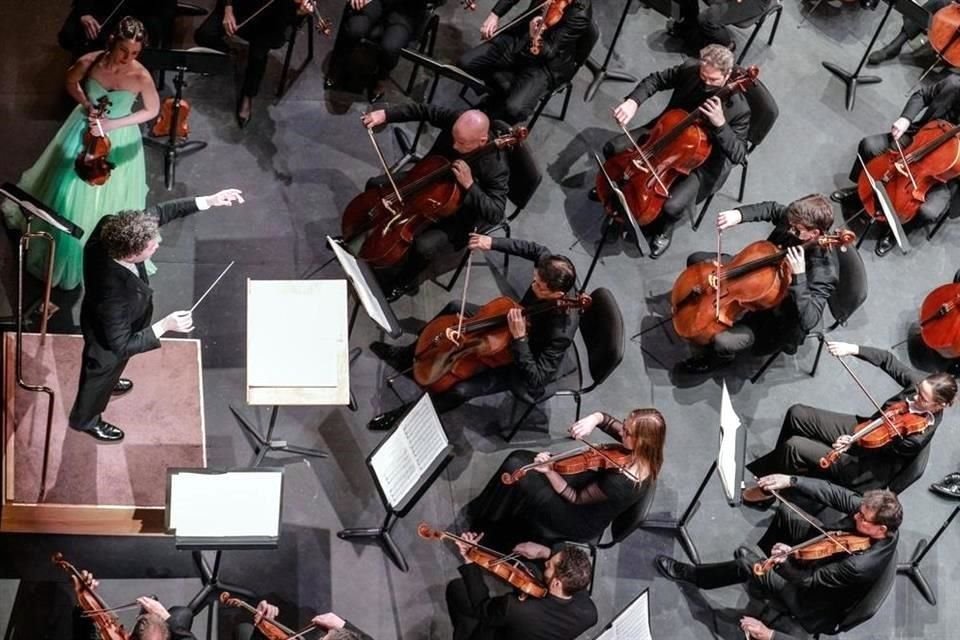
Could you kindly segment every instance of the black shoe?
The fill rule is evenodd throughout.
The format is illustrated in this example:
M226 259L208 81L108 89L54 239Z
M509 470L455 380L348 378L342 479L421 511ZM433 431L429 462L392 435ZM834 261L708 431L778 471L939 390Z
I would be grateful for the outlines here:
M252 118L253 109L252 104L252 100L251 98L250 111L246 116L242 116L240 112L241 108L244 98L241 98L237 103L236 111L235 113L236 121L240 129L244 129Z
M414 282L415 283L398 284L391 288L386 294L387 301L392 303L407 295L416 295L420 290L419 284Z
M678 20L673 22L666 28L666 34L674 38L685 39L698 32L698 23L694 20Z
M112 391L112 396L120 396L125 394L132 390L134 384L130 379L120 378Z
M376 431L387 431L394 427L405 409L403 406L401 408L386 412L375 417L369 421L367 426L369 430Z
M960 500L960 484L954 484L946 485L938 483L935 483L930 486L930 490L944 497Z
M679 562L668 556L664 555L657 555L654 563L656 568L661 575L674 582L693 582L693 573L694 567L685 563Z
M115 426L100 419L96 425L91 429L83 431L100 441L107 442L118 442L124 439L124 434L122 430Z
M901 45L894 46L894 42L887 45L871 53L868 58L867 63L868 66L875 66L892 59L898 56L901 49Z
M594 202L600 202L600 198L597 190L594 186L588 193L588 199Z
M944 485L960 485L960 472L955 472L948 474L937 484Z
M875 252L877 256L882 257L891 251L895 245L895 241L892 233L888 233L880 238L875 247Z
M680 366L683 371L692 374L703 374L711 372L724 367L731 363L735 359L731 356L719 356L715 354L707 354L709 355L694 356L682 362Z
M376 341L370 344L370 351L397 371L404 371L410 368L413 363L413 359L416 343L405 346L396 346L387 344L383 342Z
M652 259L656 259L663 255L664 253L669 247L672 241L672 236L668 233L662 233L654 236L650 242L650 256Z
M838 189L832 192L830 196L830 199L837 203L844 204L857 195L857 187L847 187L849 188Z

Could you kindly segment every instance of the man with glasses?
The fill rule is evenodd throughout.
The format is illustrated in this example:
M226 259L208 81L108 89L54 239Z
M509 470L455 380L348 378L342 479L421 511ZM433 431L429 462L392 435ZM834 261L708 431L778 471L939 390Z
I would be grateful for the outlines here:
M760 610L755 617L743 617L739 624L749 638L769 640L793 637L806 637L815 633L834 633L836 627L866 595L892 562L896 562L896 549L903 511L896 495L886 490L870 490L862 496L824 480L776 474L761 478L758 483L766 490L790 490L818 504L836 511L838 515L823 522L822 530L832 534L848 533L869 538L869 547L861 551L842 550L818 560L798 561L791 555L791 547L822 535L822 531L785 505L781 506L766 532L755 546L742 546L734 554L734 560L693 566L663 555L656 557L655 566L662 575L670 580L692 584L702 589L712 589L739 583L749 583L752 595L759 597ZM774 568L759 575L754 572L754 564L771 558Z
M794 353L810 331L820 325L823 310L837 283L838 266L835 253L809 245L828 232L834 221L832 206L824 195L811 194L786 205L771 201L748 205L738 209L720 212L717 219L718 232L724 231L742 222L768 221L776 225L767 240L781 247L788 247L786 261L790 268L791 278L786 298L775 308L746 314L725 331L717 334L708 346L695 345L692 357L680 364L686 373L703 374L730 364L737 354L755 346L763 353L781 349L788 353ZM717 260L717 252L697 252L688 256L687 265ZM720 261L725 264L733 257L723 253Z
M904 388L881 406L887 410L892 404L906 401L909 412L926 417L929 426L921 432L897 438L881 448L864 448L851 441L857 424L880 417L879 411L867 417L835 412L799 404L794 405L787 411L775 449L746 466L756 477L774 473L800 473L828 478L833 482L858 492L885 487L928 445L942 419L944 409L952 403L957 393L957 380L948 373L927 374L909 367L885 350L839 342L827 342L830 352L837 357L854 356L880 368ZM773 500L773 496L765 492L762 484L744 490L744 502L757 503ZM832 451L840 452L839 458L827 470L819 467L819 460Z

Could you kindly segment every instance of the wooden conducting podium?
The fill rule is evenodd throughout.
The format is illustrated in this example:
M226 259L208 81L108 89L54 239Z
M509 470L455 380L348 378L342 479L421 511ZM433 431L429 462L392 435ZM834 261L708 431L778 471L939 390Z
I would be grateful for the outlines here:
M290 445L285 441L272 439L281 405L346 405L350 402L347 305L347 280L247 280L247 365L246 402L251 406L272 406L266 434L261 434L235 407L231 409L241 425L256 442L256 455L252 466L258 466L271 451L281 451L302 456L327 457L323 451Z

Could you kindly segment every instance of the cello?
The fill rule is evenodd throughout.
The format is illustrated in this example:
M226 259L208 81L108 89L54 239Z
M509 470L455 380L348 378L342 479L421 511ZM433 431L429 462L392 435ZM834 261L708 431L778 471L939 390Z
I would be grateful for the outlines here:
M763 239L749 244L726 264L718 265L718 261L705 261L688 266L678 277L671 292L672 320L675 331L679 336L699 345L709 344L716 335L729 328L745 313L774 308L785 299L792 277L792 273L785 259L788 250ZM803 245L805 249L815 246L825 249L833 247L846 247L856 240L855 233L842 229L835 233L823 235Z
M625 150L608 158L603 165L604 171L621 190L638 225L643 226L650 224L660 215L664 202L670 197L670 186L681 177L688 175L704 163L711 153L712 145L708 134L701 124L702 114L699 108L689 113L679 109L670 109L661 115L652 128L642 146L635 142ZM736 69L727 84L714 95L722 101L735 93L743 91L754 84L759 74L758 67L752 66L746 69ZM603 171L597 175L595 186L597 194L607 213L615 218L621 215L614 203L610 187Z
M449 532L434 529L425 523L420 523L417 528L418 535L424 539L445 540L465 543L471 546L465 553L466 559L476 564L509 584L521 592L519 599L523 600L530 596L537 598L544 598L549 591L532 572L520 563L515 555L505 555Z
M357 256L375 267L388 267L397 265L406 255L416 235L437 221L455 214L460 208L464 193L452 171L453 161L440 155L429 155L417 163L406 175L396 181L387 169L388 185L368 189L357 196L347 205L342 217L341 232L347 242L364 237ZM512 148L527 137L527 128L518 126L459 158L466 162L498 150ZM368 129L368 133L379 153L372 131Z
M920 335L925 345L945 358L951 359L960 358L960 283L949 283L938 287L932 291L925 297L920 310Z
M58 552L52 556L52 562L67 572L71 579L77 600L77 606L83 611L83 615L92 621L98 633L101 640L130 640L130 635L112 612L114 610L107 606L91 586L87 584L79 570L73 565L65 560L62 554Z
M858 179L857 192L866 212L876 221L887 223L886 218L877 203L870 180L874 175L876 182L883 184L900 221L905 224L914 218L931 188L960 176L960 128L943 120L933 120L919 129L907 149L896 148L872 158Z
M425 326L416 343L413 368L414 380L430 393L440 393L486 369L506 366L514 360L509 347L512 341L507 322L507 314L511 309L522 308L526 317L557 310L586 309L591 301L587 294L577 296L538 301L524 308L507 296L498 297L479 308L475 314L467 318L458 313L440 315Z

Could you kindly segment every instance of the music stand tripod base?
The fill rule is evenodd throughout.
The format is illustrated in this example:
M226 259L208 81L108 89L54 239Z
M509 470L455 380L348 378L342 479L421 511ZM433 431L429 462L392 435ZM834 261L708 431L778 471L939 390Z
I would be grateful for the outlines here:
M920 541L911 556L909 562L897 564L897 575L906 575L930 604L936 607L937 601L936 594L923 574L920 565L923 559L950 525L960 511L960 506L957 506L931 539Z
M858 85L870 85L882 82L880 77L871 75L865 76L861 76L847 71L838 65L830 62L822 62L822 66L845 84L846 88L845 106L848 111L853 110L856 96L856 92Z
M209 565L199 549L192 552L194 562L199 572L202 585L201 589L189 602L187 606L195 616L204 609L208 609L207 632L208 640L218 636L217 621L220 593L225 592L253 601L257 600L257 595L249 589L220 581L220 571L222 550L216 550L213 567Z
M366 528L350 528L339 531L336 536L343 540L363 540L368 539L377 542L398 568L403 572L407 572L409 568L408 564L399 548L393 540L391 534L392 527L399 520L394 512L388 512L382 526Z
M289 444L284 440L273 440L273 434L276 427L279 405L274 405L271 410L271 414L266 434L262 435L238 410L230 405L230 409L242 428L251 436L256 443L255 450L256 457L250 467L256 468L263 462L267 455L273 452L282 452L304 457L327 458L329 454L323 451Z

